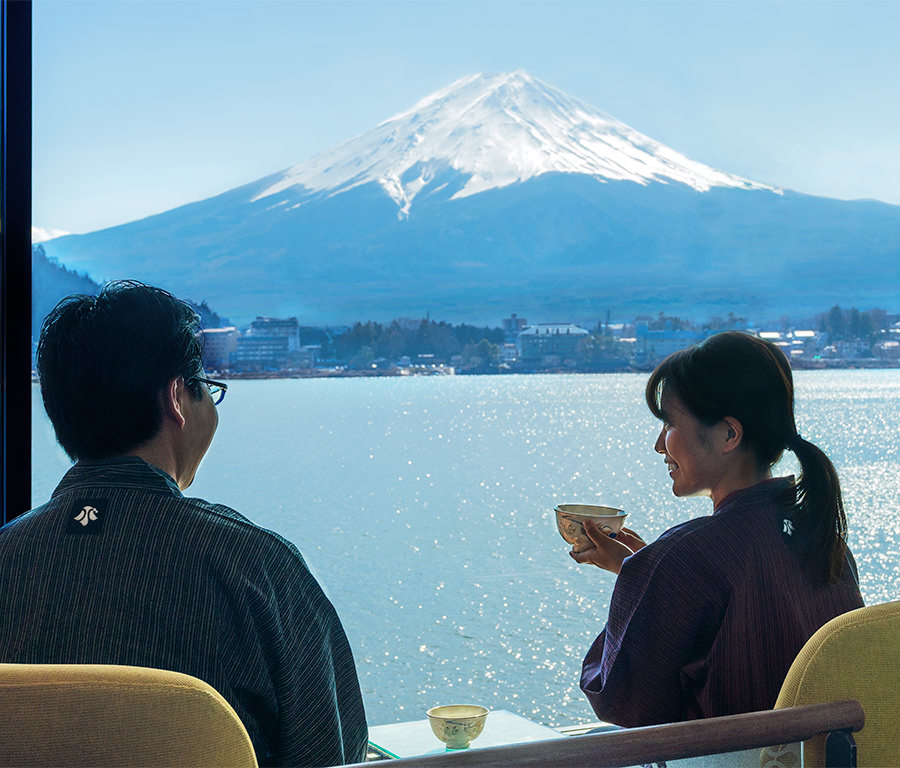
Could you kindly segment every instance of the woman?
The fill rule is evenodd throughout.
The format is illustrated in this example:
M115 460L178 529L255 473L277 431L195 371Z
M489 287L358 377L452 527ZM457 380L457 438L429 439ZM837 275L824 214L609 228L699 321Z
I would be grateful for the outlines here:
M630 727L768 709L773 705L790 664L808 638L832 617L862 606L854 564L846 544L846 522L836 470L824 453L797 433L793 411L793 383L789 362L775 345L748 334L727 331L668 357L653 372L645 390L648 407L663 424L654 449L663 455L676 496L709 495L714 514L675 526L649 545L628 528L613 540L588 523L585 527L595 547L571 556L618 574L607 624L584 659L581 684L599 719ZM772 478L771 469L787 448L795 453L802 470L799 478Z

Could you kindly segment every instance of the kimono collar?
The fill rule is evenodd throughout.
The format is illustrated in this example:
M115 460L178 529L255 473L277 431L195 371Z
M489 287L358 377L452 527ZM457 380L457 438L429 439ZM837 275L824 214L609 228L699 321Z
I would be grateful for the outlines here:
M138 488L148 491L174 495L179 497L183 496L176 482L167 473L137 457L127 456L98 460L82 460L76 463L65 475L53 493L53 497L81 486L119 488Z
M714 511L714 515L726 513L738 503L742 503L756 496L771 497L787 491L788 487L794 485L795 480L793 475L784 477L768 478L748 487L734 491L721 500Z

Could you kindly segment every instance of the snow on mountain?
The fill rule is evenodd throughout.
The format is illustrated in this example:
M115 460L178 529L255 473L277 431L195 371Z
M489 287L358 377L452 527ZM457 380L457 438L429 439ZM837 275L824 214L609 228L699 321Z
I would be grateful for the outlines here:
M32 225L31 230L31 240L33 244L37 244L70 234L70 232L59 228L41 227Z
M603 181L630 181L645 185L651 182L676 182L704 192L714 187L777 190L696 162L642 134L618 120L571 97L523 71L495 75L475 74L461 79L423 99L408 110L380 123L375 129L336 146L282 172L280 179L257 194L254 200L275 196L292 187L335 194L376 181L399 206L399 215L406 216L417 193L450 168L470 177L453 198L462 198L552 172L589 175Z

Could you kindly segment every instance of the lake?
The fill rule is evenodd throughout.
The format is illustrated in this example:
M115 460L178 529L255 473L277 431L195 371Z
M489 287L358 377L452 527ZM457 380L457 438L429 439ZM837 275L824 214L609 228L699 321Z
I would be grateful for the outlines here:
M220 427L189 494L228 505L296 543L337 608L354 649L370 725L422 718L425 709L439 703L472 702L510 710L551 726L595 719L577 684L582 656L604 624L615 576L572 561L556 531L552 508L559 502L605 503L626 508L630 525L650 540L675 523L713 511L709 499L674 499L662 458L652 450L659 426L643 403L644 374L610 374L233 381L220 408ZM859 565L866 603L900 599L900 406L900 370L797 371L797 421L800 432L829 453L841 476L850 525L850 543ZM44 501L69 465L54 439L34 387L34 503ZM786 475L797 467L790 453L778 471Z

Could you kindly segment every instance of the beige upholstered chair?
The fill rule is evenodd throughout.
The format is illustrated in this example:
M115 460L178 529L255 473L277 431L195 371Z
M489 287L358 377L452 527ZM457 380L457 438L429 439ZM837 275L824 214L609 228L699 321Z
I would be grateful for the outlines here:
M828 622L811 637L792 664L775 706L775 709L851 698L860 702L865 713L865 727L853 736L857 745L857 758L860 768L871 768L900 765L900 601L873 605L846 613ZM818 737L805 744L805 765L814 766L824 765L824 737Z
M257 764L250 738L234 710L217 691L204 682L185 674L138 667L103 665L48 665L0 664L0 766L169 766L255 768Z

